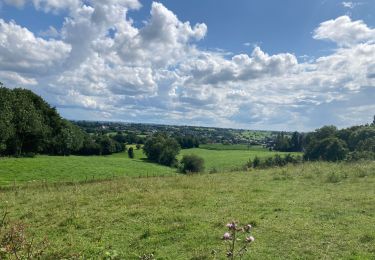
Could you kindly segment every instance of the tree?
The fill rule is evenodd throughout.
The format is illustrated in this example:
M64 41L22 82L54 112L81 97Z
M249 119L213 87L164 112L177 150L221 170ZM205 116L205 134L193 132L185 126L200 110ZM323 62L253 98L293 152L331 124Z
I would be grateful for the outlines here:
M184 155L181 161L181 165L180 168L181 172L186 173L194 173L203 172L204 170L204 159L196 155Z
M334 161L344 160L349 151L345 142L335 137L329 137L322 140L316 140L309 145L304 155L305 159L310 160L319 160Z
M128 150L128 157L132 159L134 158L134 151L133 147L130 147Z
M24 153L29 153L31 152L36 153L41 151L41 147L48 129L46 125L44 124L42 115L38 112L34 104L30 98L30 94L29 91L21 89L13 89L14 97L13 104L12 104L14 116L12 122L14 126L15 131L12 139L10 143L8 148L15 154L19 156Z
M11 106L13 98L12 96L12 92L8 89L4 88L1 82L0 83L0 155L5 151L7 147L7 143L14 133L13 117L12 106Z
M167 136L164 134L156 134L150 138L146 141L143 147L143 152L145 153L149 160L163 165L172 166L177 162L176 157L180 151L180 147L176 140Z

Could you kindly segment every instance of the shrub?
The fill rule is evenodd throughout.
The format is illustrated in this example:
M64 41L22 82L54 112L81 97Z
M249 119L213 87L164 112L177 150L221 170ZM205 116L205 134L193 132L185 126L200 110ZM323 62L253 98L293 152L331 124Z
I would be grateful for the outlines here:
M255 168L259 167L261 162L260 163L260 159L256 156L253 161L252 163L253 167L254 168Z
M139 144L136 144L136 148L138 151L141 147L141 144L137 143Z
M181 172L185 173L192 172L190 173L195 173L204 171L204 159L196 155L184 155L181 161L181 165L180 168Z
M128 157L132 159L134 158L134 151L133 147L130 147L128 150Z

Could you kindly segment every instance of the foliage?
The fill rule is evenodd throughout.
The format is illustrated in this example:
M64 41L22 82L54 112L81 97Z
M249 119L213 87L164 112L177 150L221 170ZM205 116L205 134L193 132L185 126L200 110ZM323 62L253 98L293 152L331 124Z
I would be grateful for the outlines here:
M180 135L175 136L175 137L177 141L181 147L183 149L198 148L199 146L199 139L196 137L189 135L184 136Z
M128 157L132 159L134 158L134 151L133 147L130 147L128 150Z
M273 149L277 151L290 152L301 152L303 149L303 144L304 134L296 132L295 132L290 136L286 135L283 131L277 135Z
M255 157L252 162L250 158L246 164L246 168L252 168L250 167L257 168L280 167L286 166L288 164L294 164L301 163L302 161L302 157L298 155L286 154L285 155L275 154L275 155L267 157L265 157L261 159L259 157Z
M86 133L77 126L68 121L61 118L54 107L53 108L39 96L29 90L16 88L12 90L5 88L0 83L0 155L23 156L29 154L38 154L62 155L79 154L86 155L101 154L106 155L125 150L123 144L106 136L100 135L91 136Z
M157 134L146 140L146 141L143 147L143 150L149 160L163 165L170 166L175 165L177 161L176 158L180 151L180 147L176 140L167 136L164 134Z
M184 155L180 163L181 163L180 167L180 171L184 173L194 173L203 172L204 170L204 159L196 155L192 154L190 155Z
M370 125L355 126L339 130L334 126L325 126L307 134L303 134L296 132L289 136L282 133L277 135L273 149L280 151L304 151L304 160L321 160L332 161L351 160L368 159L372 158L372 153L375 153L375 123Z
M349 151L345 142L335 137L328 137L323 139L314 141L310 143L305 152L304 156L305 160L318 160L335 161L339 161L345 159L347 154Z

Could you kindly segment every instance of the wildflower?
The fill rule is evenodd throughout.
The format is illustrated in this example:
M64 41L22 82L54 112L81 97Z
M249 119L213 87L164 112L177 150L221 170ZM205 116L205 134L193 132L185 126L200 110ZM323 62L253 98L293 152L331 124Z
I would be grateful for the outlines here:
M224 234L222 239L225 240L230 240L231 238L231 234L227 232L225 233Z
M245 226L244 229L246 232L250 232L250 231L252 227L249 223L248 225Z
M248 236L250 237L246 237L245 241L248 243L250 243L254 241L256 239L252 236Z
M234 230L236 229L236 224L233 222L229 223L225 226L229 228L227 229Z

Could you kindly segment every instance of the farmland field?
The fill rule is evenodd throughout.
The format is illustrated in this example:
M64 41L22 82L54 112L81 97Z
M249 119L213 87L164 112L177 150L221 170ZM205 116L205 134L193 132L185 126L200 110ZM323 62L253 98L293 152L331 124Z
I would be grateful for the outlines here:
M102 258L106 255L118 255L119 259L138 259L138 255L154 252L157 259L209 259L214 248L219 254L218 259L223 259L224 242L220 239L225 230L225 225L228 221L236 220L242 223L252 223L255 240L246 259L374 259L375 255L375 162L358 164L308 163L300 165L245 172L196 175L191 176L177 175L167 177L137 178L126 177L93 183L70 185L47 184L7 189L0 191L0 212L7 207L10 219L24 221L37 242L47 236L50 245L44 257L52 259L68 258L97 259Z
M257 146L252 146L249 151L246 145L227 145L216 144L212 145L203 145L199 148L189 149L182 150L180 157L183 155L195 154L201 157L205 160L205 168L207 172L214 170L221 172L236 170L241 169L250 158L252 159L256 156L261 158L271 156L275 154L287 154L280 152L271 152L264 148ZM302 153L290 153L297 155Z
M121 153L108 156L44 156L44 155L33 158L0 158L0 185L11 185L28 182L39 181L58 182L62 181L69 182L82 181L96 179L104 179L121 176L139 176L176 174L176 170L171 168L147 162L141 150L134 150L135 155L135 159L129 159L127 153Z
M146 176L178 174L176 169L147 162L146 157L141 150L135 150L135 159L129 159L126 153L115 154L108 156L38 156L35 158L0 158L0 185L11 185L28 182L39 181L57 182L61 181L70 182L82 181L96 179L104 179L121 176ZM182 150L180 158L185 154L195 154L204 158L207 172L214 168L218 171L229 171L241 167L246 163L248 159L256 156L263 157L273 154L267 150L257 147L252 147L251 150L238 150L239 146L233 146L233 150L228 150L231 146L225 146L226 151L216 144L209 147L217 150L200 149L202 148Z

